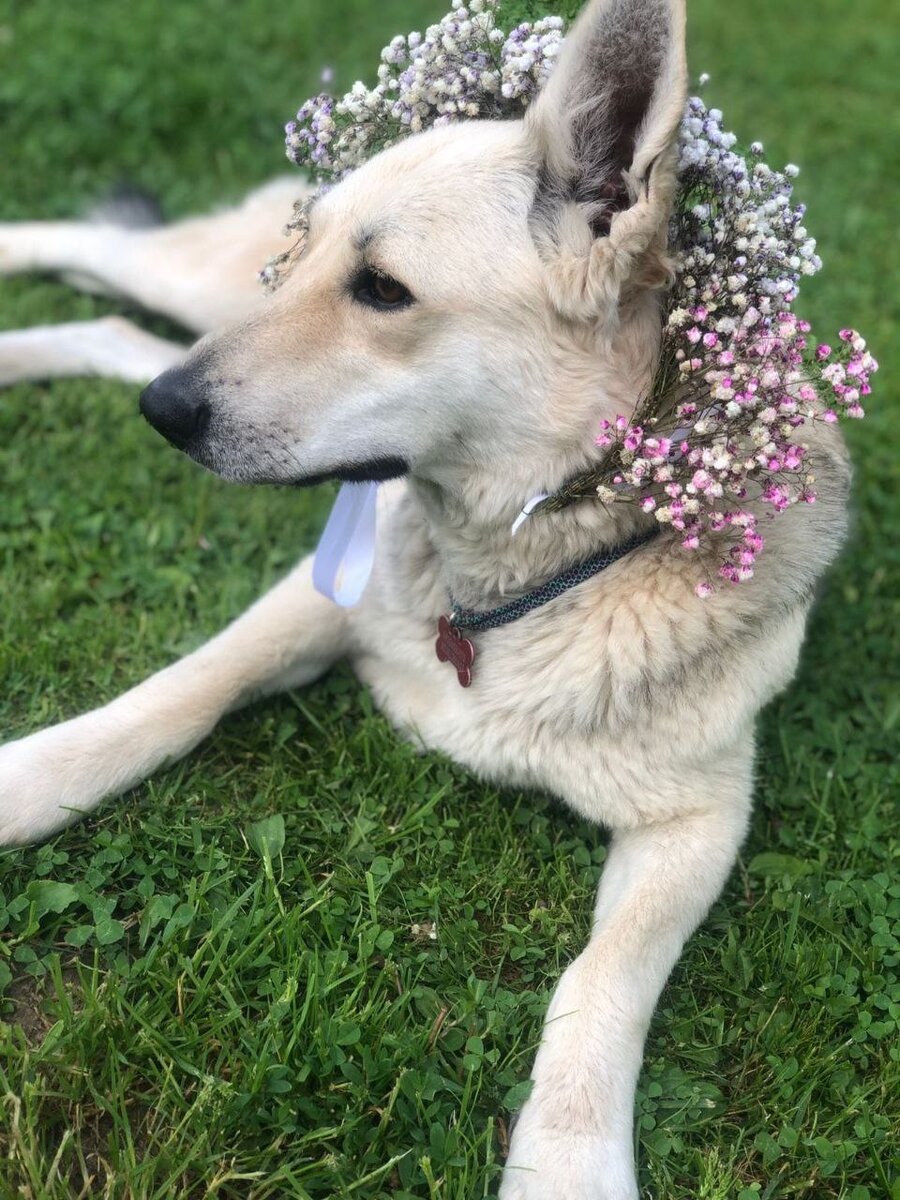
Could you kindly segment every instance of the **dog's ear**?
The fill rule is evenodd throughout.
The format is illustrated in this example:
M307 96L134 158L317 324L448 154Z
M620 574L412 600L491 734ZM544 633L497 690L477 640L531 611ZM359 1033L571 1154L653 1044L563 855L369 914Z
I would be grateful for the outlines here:
M539 168L531 228L546 264L553 302L564 314L588 320L615 311L625 286L663 286L670 274L664 246L675 184L675 147L686 98L685 25L684 0L591 0L568 36L553 75L526 119Z

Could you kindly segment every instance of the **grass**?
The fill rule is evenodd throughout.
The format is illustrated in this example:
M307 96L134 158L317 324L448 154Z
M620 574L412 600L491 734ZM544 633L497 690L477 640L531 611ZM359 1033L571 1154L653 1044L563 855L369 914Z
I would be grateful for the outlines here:
M438 758L421 758L398 743L348 674L339 670L319 685L233 717L193 756L44 846L0 854L0 1199L239 1197L471 1200L491 1194L554 980L582 943L604 857L603 837L539 796L499 795ZM898 1050L897 691L897 241L889 197L897 185L896 31L889 0L792 6L765 0L737 7L692 0L692 64L713 74L709 94L746 138L762 137L773 162L796 160L827 271L806 290L805 307L824 334L851 320L866 332L883 365L869 420L850 431L858 466L855 531L817 606L797 683L762 716L756 818L727 890L674 973L651 1029L638 1099L638 1150L646 1193L662 1200L875 1200L900 1194L896 1171ZM103 701L213 633L314 542L329 496L237 489L201 473L137 421L133 388L78 380L14 388L0 397L0 732L13 737ZM332 62L341 84L369 71L387 37L443 10L422 0L276 5L260 0L59 4L47 0L7 0L0 10L0 217L69 215L122 177L158 190L171 216L228 199L282 167L279 126ZM116 307L41 278L0 284L0 327L97 316Z

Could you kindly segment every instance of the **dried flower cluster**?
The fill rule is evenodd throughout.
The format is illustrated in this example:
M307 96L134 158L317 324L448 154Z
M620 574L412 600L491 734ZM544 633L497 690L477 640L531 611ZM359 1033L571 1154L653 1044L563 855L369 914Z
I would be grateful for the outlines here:
M562 43L564 22L559 16L522 24L507 34L495 26L494 14L500 0L469 0L422 33L396 36L382 52L377 84L371 89L359 81L340 101L324 93L307 101L286 128L287 156L300 166L311 166L320 177L335 181L402 136L462 119L499 119L519 116L547 79Z
M630 417L603 423L596 443L606 451L602 465L581 486L592 485L605 502L629 498L680 534L683 548L695 551L709 544L711 534L730 532L717 573L734 584L752 577L755 559L764 546L761 518L815 498L814 477L807 464L801 429L810 421L834 422L838 416L863 417L862 398L878 365L855 330L841 330L837 350L810 342L810 325L791 312L802 276L815 274L822 265L803 223L804 207L791 202L794 165L776 173L761 160L763 147L755 142L747 159L733 149L736 138L721 128L722 114L692 97L681 127L678 198L670 238L677 278L670 294L661 363L652 392ZM747 500L762 500L759 511L749 511ZM713 585L704 579L697 591L707 595Z
M677 533L685 550L725 546L717 568L720 578L736 583L749 579L765 540L759 523L799 501L813 503L816 497L801 429L809 422L864 416L861 400L878 365L855 330L842 329L836 349L810 341L810 325L791 312L802 276L815 274L822 265L803 223L804 207L791 202L795 165L777 173L762 161L762 145L754 142L746 158L734 149L736 137L722 129L722 114L695 97L689 101L680 134L678 195L670 233L676 280L669 294L660 365L651 391L630 414L602 424L596 440L603 453L596 467L573 480L545 504L555 508L592 495L607 503L633 501ZM397 37L384 50L373 90L358 82L339 102L324 93L306 102L286 128L287 155L298 165L311 167L326 187L402 136L462 119L519 117L547 79L562 45L565 23L558 16L520 25L507 35L494 24L499 0L469 0L426 31ZM265 282L276 283L281 265L296 253L290 251L262 272ZM307 211L301 205L289 230L304 236ZM696 590L706 596L714 586L705 578Z

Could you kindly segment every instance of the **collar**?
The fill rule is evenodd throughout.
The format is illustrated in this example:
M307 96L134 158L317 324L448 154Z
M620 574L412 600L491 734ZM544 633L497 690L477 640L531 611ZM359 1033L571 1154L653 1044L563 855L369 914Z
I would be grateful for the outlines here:
M341 606L349 607L358 602L369 578L374 560L376 525L377 483L343 485L317 548L313 569L313 582L318 591ZM661 528L656 524L652 529L604 550L561 573L534 590L505 605L489 610L464 609L455 605L449 617L440 617L435 648L438 660L452 663L462 687L471 685L475 650L473 643L462 635L462 631L482 632L511 623L593 577L657 536ZM529 501L513 528L513 534L546 496L540 495Z
M636 535L615 547L608 548L572 567L516 600L496 608L483 611L463 608L454 605L450 615L439 618L435 651L439 661L450 663L456 671L459 684L464 687L471 686L477 649L469 638L463 636L464 632L483 632L512 622L557 598L620 560L658 535L660 529L657 524L651 531Z
M601 572L657 536L660 530L658 524L649 531L635 535L616 546L604 550L559 574L542 585L511 602L489 610L465 609L455 604L451 596L452 610L447 621L458 630L482 632L508 624L555 599Z

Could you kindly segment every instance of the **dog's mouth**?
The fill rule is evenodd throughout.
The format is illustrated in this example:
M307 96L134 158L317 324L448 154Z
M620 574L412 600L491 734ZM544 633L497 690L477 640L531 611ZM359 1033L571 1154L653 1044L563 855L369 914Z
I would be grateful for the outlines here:
M355 463L343 463L324 471L302 476L289 481L293 487L310 487L326 482L335 481L343 483L363 483L372 482L379 483L398 478L409 473L410 465L404 458L397 456L380 456L367 461Z
M222 452L199 444L187 451L196 462L221 477L235 482L257 486L270 486L306 489L325 483L380 483L409 474L410 466L405 459L395 456L382 456L363 462L340 463L320 471L298 474L267 471L265 464L255 462L252 456Z
M405 458L395 455L380 455L368 460L355 462L340 462L321 470L297 472L291 468L299 465L279 446L267 447L264 440L250 436L245 439L227 436L194 438L180 449L199 465L226 480L247 485L310 488L326 482L353 483L380 483L407 475L411 466Z

